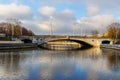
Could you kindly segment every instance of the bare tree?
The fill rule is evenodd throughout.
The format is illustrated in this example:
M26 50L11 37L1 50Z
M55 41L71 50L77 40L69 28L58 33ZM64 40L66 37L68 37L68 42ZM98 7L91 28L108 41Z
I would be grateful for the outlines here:
M24 35L29 36L30 35L31 36L35 34L30 30L26 29L25 27L21 26L21 21L17 19L7 19L6 22L1 22L0 25L0 33L4 33L9 36L20 36Z

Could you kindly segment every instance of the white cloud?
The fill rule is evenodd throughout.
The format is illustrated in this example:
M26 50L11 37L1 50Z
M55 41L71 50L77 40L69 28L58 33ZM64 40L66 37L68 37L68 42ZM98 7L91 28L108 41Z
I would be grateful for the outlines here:
M101 33L105 32L108 25L115 21L115 18L111 15L97 15L95 16L89 17L85 17L80 19L81 25L85 25L84 26L80 26L85 30L86 30L90 32L92 30L98 30L100 33L103 32Z
M32 17L32 13L29 6L23 5L10 4L6 5L0 4L0 18L12 18L25 19L30 19Z
M86 17L82 17L80 20L81 23L80 28L81 26L84 32L86 29L86 33L87 33L91 30L96 29L100 31L100 32L104 32L106 30L106 26L115 20L113 16L118 17L120 12L120 4L119 6L120 0L115 1L115 0L95 0L59 0L61 1L56 0L50 1L52 0L40 0L34 1L36 0L30 0L29 3L32 2L34 3L31 3L32 7L39 4L40 8L39 9L40 16L36 15L36 13L34 9L33 11L35 14L34 13L34 17L36 16L36 20L32 20L28 22L29 26L33 26L34 27L29 27L36 33L40 33L38 34L44 33L48 34L50 28L49 23L49 16L53 16L54 20L53 21L54 33L57 34L57 33L62 34L67 34L72 33L73 25L74 22L76 22L75 16L78 18L75 14L74 16L74 12L70 10L71 5L71 3L73 7L73 5L77 5L78 7L78 9L73 9L77 12L76 10L80 10L84 8L79 7L80 4L82 7L85 7L86 13L83 12L83 14L86 14ZM16 17L22 19L20 18L26 19L30 18L32 15L32 13L29 6L25 5L9 4L7 5L0 5L0 18L7 17ZM21 4L25 2L25 0L14 0L19 2L19 4ZM56 9L59 8L62 6L63 3L63 5L68 4L60 9L58 10L62 10L61 12ZM80 31L80 29L78 27L74 26L76 29L76 30ZM64 7L66 7L67 8L63 10ZM76 13L77 15L79 14L77 13ZM54 7L51 7L52 6ZM81 17L81 14L80 15ZM41 31L38 31L39 30Z
M90 16L94 15L98 13L99 9L97 6L91 6L93 7L88 7L88 14L87 12L88 16Z
M89 33L93 30L98 30L100 34L101 33L104 33L106 30L108 25L115 21L116 19L111 15L98 15L90 17L84 17L78 20L78 21L76 20L74 15L67 15L61 12L62 13L56 13L53 17L52 24L53 30L53 34L57 34L55 35L59 34L68 35L66 34L70 35L71 33L71 36L73 32L73 28L74 26L74 31L75 35L80 35L81 33L84 34L91 34ZM50 32L50 26L51 28L50 21L50 17L47 17L45 20L44 17L41 18L44 18L39 21L35 22L29 22L28 24L29 26L31 30L32 29L36 34L49 34ZM80 24L78 25L74 25L75 22L80 22ZM35 23L33 25L31 23ZM33 26L31 27L30 27L31 25Z
M50 30L50 26L48 24L42 23L37 25L39 26L39 27L41 31L49 32Z
M110 1L106 0L102 1L104 0L58 0L60 1L56 0L51 0L53 1L49 0L45 1L46 0L42 1L43 3L44 1L44 5L49 5L48 1L49 2L52 2L49 4L56 5L65 4L70 5L68 4L72 5L70 4L74 5L72 4L77 5L82 5L86 6L86 7L88 10L88 12L86 12L91 14L94 13L94 14L97 13L96 15L101 14L105 14L103 13L108 14L119 14L120 12L120 4L119 6L120 0L114 1L116 0L108 0ZM41 0L37 0L40 1L41 3Z
M73 15L73 12L71 10L67 9L66 8L63 12L63 14L72 15Z
M82 0L83 4L84 4L88 7L86 8L90 9L88 8L92 6L100 9L98 10L94 8L93 11L93 13L95 9L95 13L97 10L97 14L95 15L102 14L115 14L113 15L118 14L120 13L120 4L119 6L120 0L114 1L116 0L108 0L110 1L106 0L102 1L104 0ZM80 2L82 1L78 0L76 1L80 1ZM88 14L89 12L89 11L88 9Z
M52 20L51 19L50 21L50 16L48 17L40 16L43 18L38 22L40 22L38 26L40 30L40 32L45 34L45 31L47 35L50 31L50 26L51 28L50 23L51 20L52 25L53 27L53 33L56 34L68 34L73 32L71 32L72 28L71 25L75 22L76 18L75 20L75 16L74 16L72 11L67 9L64 10L59 13L57 12L53 13L55 14L51 17L53 17Z
M53 7L45 6L39 9L39 13L43 15L48 16L52 15L55 11L55 8Z
M94 8L92 7L96 6L99 7L99 13L104 13L102 14L106 13L110 13L109 14L115 13L119 14L120 12L120 4L119 6L120 0L114 1L116 0L108 0L110 1L106 0L102 1L104 0L51 0L53 1L49 0L36 0L38 1L34 0L29 0L28 2L34 5L38 5L43 6L48 5L45 7L50 8L48 7L52 5L53 6L60 5L65 4L63 5L67 4L71 4L74 5L72 4L77 5L84 5L87 7L85 8L90 8L90 12L94 12L98 11ZM16 2L23 3L27 0L10 0L14 2ZM39 10L40 12L42 11L40 10ZM54 9L53 10L54 12Z

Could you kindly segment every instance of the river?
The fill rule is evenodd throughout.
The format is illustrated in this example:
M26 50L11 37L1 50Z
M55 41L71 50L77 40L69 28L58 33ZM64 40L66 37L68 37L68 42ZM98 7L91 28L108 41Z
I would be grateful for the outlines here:
M120 80L120 51L116 50L109 49L91 48L92 49L82 50L64 51L54 51L38 49L28 50L18 50L4 51L0 51L0 80Z

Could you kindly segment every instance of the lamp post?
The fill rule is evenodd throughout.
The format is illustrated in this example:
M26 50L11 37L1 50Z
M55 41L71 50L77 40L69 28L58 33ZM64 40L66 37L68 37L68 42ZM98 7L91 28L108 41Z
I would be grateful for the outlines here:
M115 42L117 42L119 37L120 27L120 20L117 20L116 28L115 32L116 30L115 35Z
M81 36L83 36L83 31L81 26L80 28L81 32Z
M119 26L119 22L117 22L116 27L115 38L117 42L118 35L119 29L120 24Z
M50 21L49 19L50 23L50 35L53 35L53 18L54 17L50 16Z
M83 34L82 26L84 26L79 23L81 22L78 23L80 32L79 34L81 35L82 38Z
M75 28L74 28L76 24L74 22L72 30L74 32L72 33L74 37L75 33Z
M80 26L80 22L76 22L74 25L78 27L78 35L81 35L81 37L83 32L82 31L82 27ZM73 27L73 32L75 32L75 29ZM79 32L80 29L80 34Z

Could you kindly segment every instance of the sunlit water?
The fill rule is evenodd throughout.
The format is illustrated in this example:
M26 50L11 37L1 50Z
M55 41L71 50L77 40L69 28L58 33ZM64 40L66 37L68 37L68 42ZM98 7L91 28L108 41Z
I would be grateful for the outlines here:
M91 49L84 50L70 51L58 51L40 50L41 49L35 50L22 50L10 51L6 51L0 52L0 80L120 80L120 51L108 49L104 49L95 48Z

